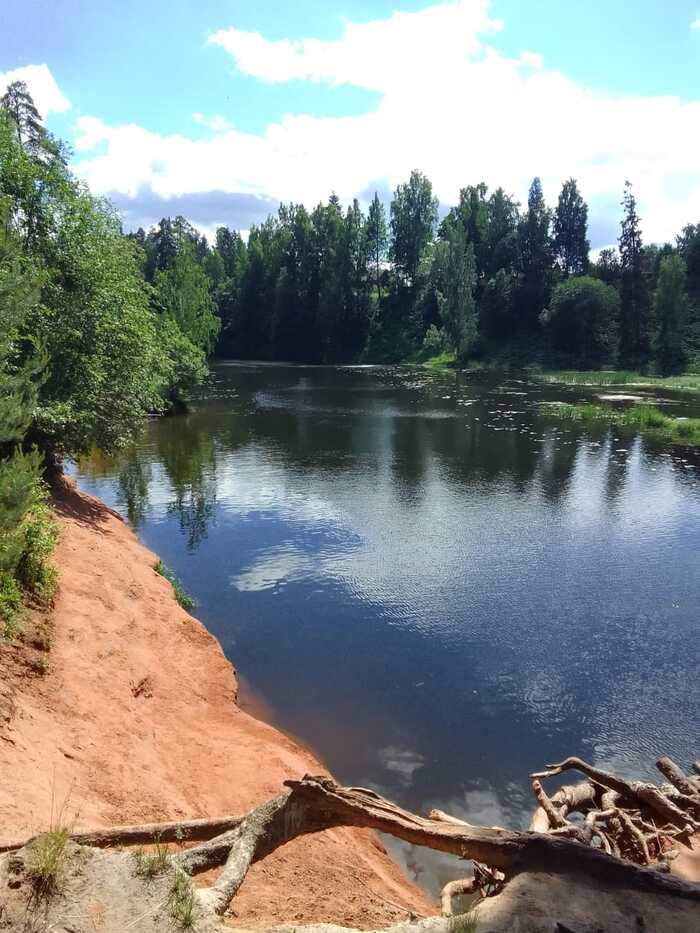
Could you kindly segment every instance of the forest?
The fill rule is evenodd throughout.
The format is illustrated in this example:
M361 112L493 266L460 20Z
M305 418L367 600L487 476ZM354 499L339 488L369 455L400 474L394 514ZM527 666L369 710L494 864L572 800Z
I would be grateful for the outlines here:
M673 374L693 365L700 348L700 225L687 225L672 244L644 244L635 195L629 182L623 193L619 249L604 248L593 262L590 257L587 206L574 179L565 180L555 208L546 205L539 178L533 180L525 209L501 188L490 193L485 183L461 189L459 203L442 216L429 179L415 170L407 183L398 185L387 211L376 193L365 216L357 199L345 210L335 194L310 212L301 204L281 205L277 214L251 229L246 242L239 232L220 226L213 246L183 218L163 218L155 228L130 234L144 253L143 276L156 288L162 307L184 319L179 302L189 308L190 326L214 340L211 312L222 326L214 349L218 356L320 363L419 361L440 356L462 362L476 360L525 366L534 364L588 369L611 365Z
M110 203L96 197L71 173L69 149L46 130L25 83L10 84L0 106L0 614L5 632L12 632L28 591L38 601L50 601L55 583L48 561L55 537L45 482L64 460L96 448L108 452L128 444L148 416L182 407L191 389L206 378L209 356L322 363L418 361L437 358L445 361L594 368L616 365L668 374L694 366L700 352L700 224L684 227L673 244L644 244L633 186L624 187L618 249L606 249L592 262L588 237L588 209L575 179L565 181L554 209L546 204L539 178L533 180L525 207L501 188L490 192L484 183L462 188L458 203L442 214L429 179L417 171L396 188L388 210L376 193L365 215L357 199L345 209L336 194L310 211L302 204L286 204L247 234L220 226L212 244L184 217L165 218L147 231L126 232Z

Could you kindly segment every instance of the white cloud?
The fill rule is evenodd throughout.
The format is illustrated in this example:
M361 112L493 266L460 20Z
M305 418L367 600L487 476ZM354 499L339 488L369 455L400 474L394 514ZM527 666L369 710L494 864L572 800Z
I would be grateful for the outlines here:
M4 93L8 85L16 81L25 81L39 112L44 119L51 113L61 113L70 109L71 103L60 90L47 65L41 64L20 67L0 74L0 94Z
M192 119L197 123L205 126L217 132L232 129L234 125L224 117L220 115L215 115L214 117L208 118L199 112L192 113Z
M488 38L503 25L489 16L490 0L462 0L363 24L347 23L339 40L271 41L256 33L233 29L216 32L209 41L226 49L242 72L268 82L303 80L359 86L379 93L379 103L360 116L324 118L301 114L287 115L258 135L220 126L214 138L195 141L180 135L161 136L134 125L110 126L93 117L79 119L77 149L85 154L76 168L96 192L120 191L134 197L146 185L162 197L205 191L241 192L313 204L334 190L347 201L381 178L392 188L416 167L428 174L441 201L453 204L461 186L483 180L491 186L502 185L523 200L533 175L541 175L549 201L555 201L563 178L577 176L586 197L595 199L608 222L619 214L619 200L626 178L634 181L647 239L671 239L684 223L700 218L700 167L695 156L700 146L700 102L670 97L625 96L595 92L548 68L536 51L510 58L488 45ZM98 143L106 144L103 155L88 155Z
M692 22L690 28L693 30L699 30L700 28L700 18L698 18Z
M460 60L481 50L480 33L502 29L502 22L489 17L490 0L462 0L433 6L417 13L394 12L389 19L360 24L346 23L341 40L326 41L316 39L269 41L259 34L231 28L215 32L208 41L227 49L242 72L269 82L282 82L294 79L308 79L316 82L327 81L335 85L348 84L384 93L390 89L402 90L422 83L435 66L443 66L452 56Z

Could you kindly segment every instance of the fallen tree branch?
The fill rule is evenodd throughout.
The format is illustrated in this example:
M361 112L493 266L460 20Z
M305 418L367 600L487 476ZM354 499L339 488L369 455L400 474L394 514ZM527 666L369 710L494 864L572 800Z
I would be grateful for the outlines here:
M121 846L141 845L157 842L168 843L211 839L237 827L242 822L243 816L226 816L214 819L200 819L120 826L70 834L70 840L78 844L98 848L107 848ZM0 844L0 853L15 851L27 845L34 836L23 840Z
M219 880L204 896L217 913L223 913L239 888L250 866L298 836L337 826L353 826L379 830L411 843L480 862L509 876L527 870L564 874L582 873L605 882L640 890L677 895L700 902L700 887L612 857L599 850L560 836L507 831L425 819L361 789L340 787L328 778L307 776L300 781L288 781L289 792L259 806L248 814L237 828L197 847L177 854L174 860L192 874L226 865Z

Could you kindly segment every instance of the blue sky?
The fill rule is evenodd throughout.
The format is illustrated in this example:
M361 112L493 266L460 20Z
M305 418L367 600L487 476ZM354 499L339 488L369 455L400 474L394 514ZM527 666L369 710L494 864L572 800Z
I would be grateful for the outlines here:
M334 188L344 200L376 189L387 194L414 166L427 172L443 204L455 200L460 186L483 179L524 199L531 176L541 174L550 201L564 178L576 174L592 206L592 240L597 247L615 240L621 190L628 177L635 183L649 239L668 239L683 223L700 219L700 168L696 168L700 120L700 27L700 0L565 3L548 0L463 0L438 4L414 0L286 3L277 2L125 0L1 0L0 81L25 76L46 113L48 126L75 148L75 168L97 192L112 196L129 224L150 223L173 209L188 214L206 231L223 222L246 229L283 198L313 203Z

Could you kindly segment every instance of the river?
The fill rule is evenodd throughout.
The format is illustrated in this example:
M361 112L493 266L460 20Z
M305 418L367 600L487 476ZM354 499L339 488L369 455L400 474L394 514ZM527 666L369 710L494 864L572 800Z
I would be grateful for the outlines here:
M92 457L77 468L79 486L122 512L198 601L196 611L265 706L266 716L313 748L342 782L372 787L411 809L438 807L473 822L525 827L532 804L527 773L573 754L630 776L652 776L655 757L668 753L685 767L700 753L700 452L623 432L556 421L546 414L547 403L590 398L605 390L544 386L511 376L479 373L434 373L411 367L313 367L218 363L189 414L150 421L138 445L116 458ZM454 873L439 858L401 851L411 870L431 890ZM697 413L698 405L676 395L665 403L670 413Z

